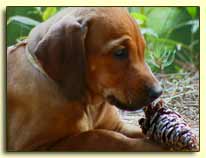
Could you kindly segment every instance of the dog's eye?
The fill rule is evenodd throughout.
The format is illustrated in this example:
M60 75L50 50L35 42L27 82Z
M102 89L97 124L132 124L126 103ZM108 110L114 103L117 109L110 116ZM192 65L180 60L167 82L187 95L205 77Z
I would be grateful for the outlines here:
M123 48L125 49L120 49L114 52L113 54L115 58L120 59L127 59L128 57L128 53L127 49Z

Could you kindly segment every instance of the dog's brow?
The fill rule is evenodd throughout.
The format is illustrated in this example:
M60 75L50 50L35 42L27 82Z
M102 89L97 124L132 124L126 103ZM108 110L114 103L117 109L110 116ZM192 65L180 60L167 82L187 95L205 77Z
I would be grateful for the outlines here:
M106 42L106 44L103 51L106 55L107 51L108 53L110 49L111 51L113 48L121 46L121 42L122 43L128 40L131 40L131 37L127 35L123 35L125 36L121 36L120 38L110 40L107 44Z

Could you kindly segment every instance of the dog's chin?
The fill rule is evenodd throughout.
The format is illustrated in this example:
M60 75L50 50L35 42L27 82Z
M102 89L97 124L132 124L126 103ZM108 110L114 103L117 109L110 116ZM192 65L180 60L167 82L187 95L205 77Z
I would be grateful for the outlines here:
M111 95L107 97L107 99L110 104L114 105L118 108L122 110L131 111L135 111L140 109L144 107L144 106L149 104L149 102L144 105L138 106L140 105L130 104L122 103L122 102L118 100L115 96Z

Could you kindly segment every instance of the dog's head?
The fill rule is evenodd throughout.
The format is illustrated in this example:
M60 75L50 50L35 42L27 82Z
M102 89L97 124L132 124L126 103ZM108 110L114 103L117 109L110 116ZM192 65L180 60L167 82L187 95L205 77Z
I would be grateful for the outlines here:
M78 9L69 15L65 15L61 18L55 18L36 28L31 35L29 49L34 52L48 75L60 85L66 95L71 99L78 99L83 96L84 96L87 90L91 91L94 93L101 95L111 103L122 109L133 110L141 108L159 97L161 93L161 87L144 60L144 56L145 42L135 21L131 18L126 10L121 8L91 8L89 9ZM61 17L60 14L55 17ZM74 13L74 17L70 16ZM37 35L37 29L39 30Z

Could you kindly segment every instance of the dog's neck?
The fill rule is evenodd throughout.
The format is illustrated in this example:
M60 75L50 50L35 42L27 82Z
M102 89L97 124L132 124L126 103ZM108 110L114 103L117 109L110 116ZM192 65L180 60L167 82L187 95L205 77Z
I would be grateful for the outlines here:
M105 103L105 98L101 95L94 93L93 92L88 90L87 95L86 99L87 97L87 103L93 106L98 106Z

